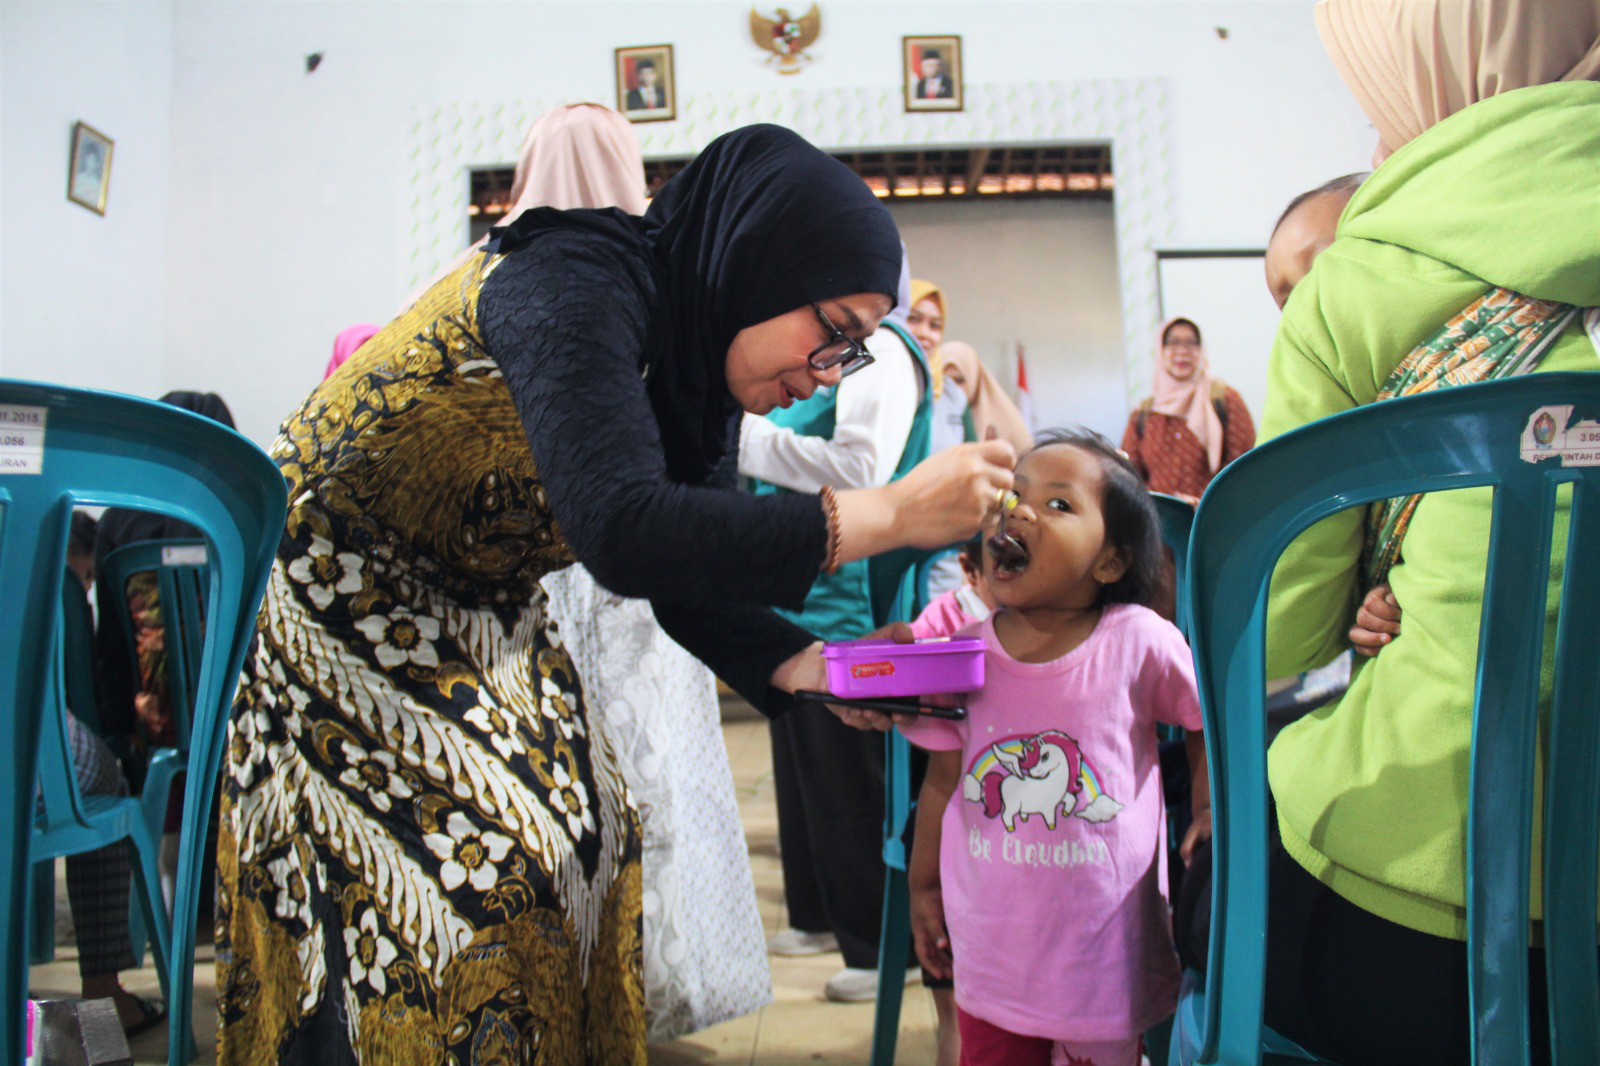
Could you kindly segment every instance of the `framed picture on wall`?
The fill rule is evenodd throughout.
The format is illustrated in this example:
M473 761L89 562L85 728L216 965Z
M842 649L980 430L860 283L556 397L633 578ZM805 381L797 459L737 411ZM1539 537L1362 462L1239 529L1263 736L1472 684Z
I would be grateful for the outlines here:
M642 122L671 120L676 117L675 74L672 45L650 45L615 49L615 71L617 91L617 110L631 121Z
M903 40L903 69L905 110L909 112L932 111L961 111L963 107L961 40L959 36L905 36Z
M68 199L101 215L105 215L113 144L112 139L80 121L74 125L69 163Z

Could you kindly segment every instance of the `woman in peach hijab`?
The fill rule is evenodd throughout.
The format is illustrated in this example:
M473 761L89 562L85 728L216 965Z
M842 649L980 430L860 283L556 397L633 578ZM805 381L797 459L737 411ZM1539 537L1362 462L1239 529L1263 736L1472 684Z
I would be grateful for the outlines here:
M643 215L646 205L642 158L632 124L616 112L599 104L583 103L556 108L533 122L527 131L514 174L511 195L514 203L501 224L509 224L528 208L548 205L562 210L581 207L615 207L634 215Z
M1435 370L1456 378L1516 367L1533 373L1599 370L1594 307L1600 305L1600 9L1594 0L1320 0L1315 17L1333 62L1379 132L1381 163L1344 208L1335 237L1288 299L1271 357L1263 439L1345 410L1431 387ZM1279 559L1268 600L1266 675L1286 676L1324 663L1350 645L1361 599L1389 588L1405 614L1337 701L1284 728L1267 751L1271 793L1266 1024L1320 1056L1350 1064L1469 1062L1473 1013L1467 985L1465 892L1470 723L1492 502L1487 488L1423 495L1403 525L1361 510L1341 512L1304 532ZM1549 1056L1543 951L1530 948L1528 966L1533 1061ZM1533 841L1532 878L1537 921L1542 855ZM1553 613L1562 595L1558 584L1538 592ZM1566 529L1567 507L1559 506L1554 527ZM1361 551L1370 529L1375 550Z
M1211 373L1198 326L1190 318L1176 317L1163 324L1160 334L1153 395L1131 413L1121 445L1151 490L1197 500L1218 470L1254 445L1255 431L1251 416L1240 394Z
M642 156L631 123L616 112L599 104L581 103L555 108L536 119L527 131L513 174L512 205L497 225L509 225L526 210L542 205L562 210L589 207L616 207L631 215L644 215L646 204ZM407 307L439 280L459 268L481 248L488 234L453 259L406 300Z

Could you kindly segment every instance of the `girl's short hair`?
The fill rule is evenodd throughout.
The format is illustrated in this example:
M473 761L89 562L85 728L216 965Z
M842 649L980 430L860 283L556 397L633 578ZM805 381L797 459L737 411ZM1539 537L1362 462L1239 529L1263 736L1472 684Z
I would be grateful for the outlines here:
M1147 605L1154 599L1161 582L1163 547L1158 516L1146 485L1129 459L1104 436L1082 425L1044 431L1036 436L1034 451L1053 445L1071 445L1087 451L1099 458L1102 471L1101 503L1107 537L1125 556L1128 566L1120 579L1102 587L1100 604L1123 603Z

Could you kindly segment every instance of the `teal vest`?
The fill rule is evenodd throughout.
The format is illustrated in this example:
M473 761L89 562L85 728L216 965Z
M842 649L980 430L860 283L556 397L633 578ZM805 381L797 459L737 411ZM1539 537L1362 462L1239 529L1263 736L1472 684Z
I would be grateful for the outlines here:
M811 588L801 612L778 612L825 640L851 639L887 623L888 601L894 591L875 589L875 572L868 559L842 564L834 574L821 574ZM901 478L928 455L931 420L931 376L924 353L907 331L892 322L881 324L899 336L914 359L922 387L908 437L891 480ZM832 438L836 424L836 389L827 387L785 409L776 409L765 416L776 424L805 436ZM791 491L758 479L752 479L751 491L759 496Z

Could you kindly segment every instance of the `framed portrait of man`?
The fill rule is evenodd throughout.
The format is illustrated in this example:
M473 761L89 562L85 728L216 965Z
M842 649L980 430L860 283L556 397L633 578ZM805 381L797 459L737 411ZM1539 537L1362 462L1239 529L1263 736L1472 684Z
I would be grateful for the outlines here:
M959 36L905 36L903 40L902 62L904 83L905 110L909 112L926 111L961 111L963 107L961 40Z
M675 72L672 45L650 45L615 49L615 71L617 90L617 110L630 120L636 122L664 121L676 118Z
M112 139L80 121L74 125L69 162L67 199L101 215L105 215L113 144Z

